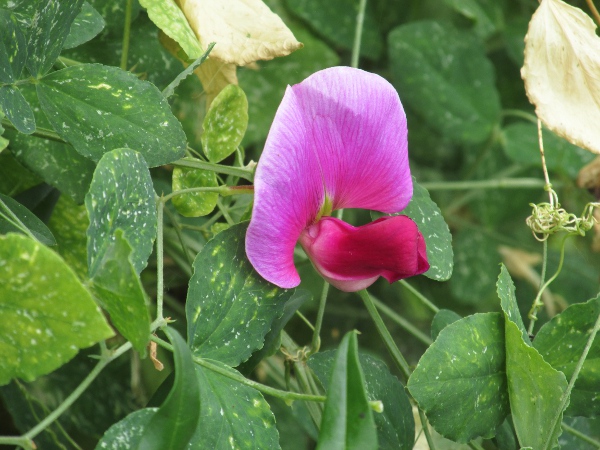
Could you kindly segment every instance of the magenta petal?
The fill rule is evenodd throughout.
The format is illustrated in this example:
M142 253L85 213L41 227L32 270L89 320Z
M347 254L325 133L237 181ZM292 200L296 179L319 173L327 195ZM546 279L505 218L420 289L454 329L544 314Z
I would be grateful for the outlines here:
M406 216L382 217L369 224L359 227L355 227L335 218L327 217L305 230L300 237L300 242L317 270L327 281L341 290L351 292L366 288L380 276L386 278L390 283L425 272L429 269L424 240L415 223Z
M346 67L335 67L318 72L301 83L287 89L274 120L255 174L255 200L252 218L246 237L246 255L260 275L278 286L288 288L297 286L300 280L293 263L294 246L303 230L314 223L327 194L335 208L365 208L390 213L402 210L408 203L412 195L412 182L408 162L406 117L396 91L387 81L377 75Z

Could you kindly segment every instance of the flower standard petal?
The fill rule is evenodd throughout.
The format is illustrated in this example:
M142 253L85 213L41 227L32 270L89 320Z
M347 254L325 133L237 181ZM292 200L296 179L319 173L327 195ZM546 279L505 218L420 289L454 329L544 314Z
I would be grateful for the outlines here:
M415 223L406 216L382 217L364 226L356 227L332 217L325 218L305 230L300 237L300 242L319 273L329 282L341 290L349 292L363 289L371 285L380 275L391 282L423 273L429 269L424 240Z

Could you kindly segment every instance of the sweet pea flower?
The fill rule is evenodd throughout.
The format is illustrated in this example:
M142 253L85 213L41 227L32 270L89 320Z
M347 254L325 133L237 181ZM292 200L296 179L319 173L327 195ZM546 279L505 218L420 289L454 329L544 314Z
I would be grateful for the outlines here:
M413 188L409 165L406 116L397 93L391 84L378 75L347 67L336 67L319 71L298 84L288 87L276 114L255 174L255 197L252 216L246 235L246 253L252 265L262 277L282 288L293 288L301 282L293 260L295 246L298 240L317 271L331 284L343 291L351 292L367 288L380 276L392 282L428 271L425 242L415 223L406 216L386 216L358 228L329 215L338 208L362 208L392 214L404 209L412 197Z

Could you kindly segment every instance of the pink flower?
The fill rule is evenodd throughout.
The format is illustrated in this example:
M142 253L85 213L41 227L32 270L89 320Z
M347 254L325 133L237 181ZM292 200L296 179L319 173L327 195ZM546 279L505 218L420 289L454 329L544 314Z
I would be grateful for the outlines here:
M367 288L381 275L390 282L423 273L429 269L424 240L415 223L406 216L385 217L361 227L355 227L329 215L334 210L344 208L360 208L392 213L400 212L410 201L413 189L408 160L406 116L396 91L387 81L377 75L346 67L336 67L317 72L299 84L288 87L274 120L255 174L255 198L252 217L246 236L246 253L253 266L263 278L283 288L293 288L301 282L293 260L294 246L299 241L318 272L329 282L341 290L350 292Z

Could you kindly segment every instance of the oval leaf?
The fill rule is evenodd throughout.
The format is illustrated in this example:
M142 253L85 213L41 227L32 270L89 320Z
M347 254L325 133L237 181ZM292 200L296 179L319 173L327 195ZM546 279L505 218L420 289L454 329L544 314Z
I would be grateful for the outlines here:
M155 195L150 174L143 158L139 153L128 149L117 149L106 154L98 163L85 203L90 219L90 225L87 232L88 265L90 278L94 276L104 258L104 254L115 239L116 229L123 229L123 236L133 248L130 260L138 274L145 267L153 247L157 226Z
M591 18L580 9L569 5L559 0L543 0L531 20L525 40L525 58L522 75L529 100L535 105L538 117L553 131L576 145L600 154L600 136L597 125L600 121L600 80L595 74L600 73L600 39L596 34L596 26Z
M531 342L519 310L516 297L514 284L510 275L504 264L501 264L501 270L497 284L497 292L501 302L501 307L505 315L505 319L514 323L521 332L524 342L531 346Z
M204 216L211 213L216 206L219 196L219 192L196 192L179 195L172 198L172 203L180 214L186 217L195 217ZM204 187L218 187L217 178L215 172L178 166L174 168L172 178L172 188L174 192L185 189ZM184 158L189 160L191 158Z
M8 120L10 120L18 131L25 134L30 134L34 132L36 127L35 118L31 107L18 88L14 86L7 85L5 86L0 86L0 108L4 113Z
M434 22L415 22L395 28L389 35L389 48L393 78L402 100L415 110L432 126L449 138L462 143L479 143L485 141L499 121L500 115L500 105L498 93L495 86L494 70L481 43L470 34L456 30L452 26Z
M433 340L436 340L439 334L444 328L453 323L463 318L458 314L453 311L445 309L440 309L435 315L432 321L431 328L431 336Z
M112 67L95 64L82 64L51 73L43 78L37 85L37 91L42 109L57 132L81 154L95 161L99 161L104 154L116 148L126 147L138 150L144 157L149 167L166 164L183 156L186 144L186 138L180 123L173 115L168 104L158 89L149 82L143 81L131 73Z
M490 438L494 436L496 427L500 425L509 413L509 407L505 367L504 321L500 313L484 313L466 317L445 327L422 357L410 378L407 386L414 399L425 412L433 427L442 435L460 443L465 443L479 436ZM455 405L466 406L460 408Z
M16 18L10 14L5 10L0 10L0 21L3 25L0 29L0 83L11 83L19 79L26 60L27 52L27 44L25 36L19 27Z
M128 242L124 239L122 229L116 229L114 239L103 253L94 276L91 280L91 289L102 306L110 315L112 323L123 336L132 343L133 347L144 357L146 353L146 349L150 336L150 318L147 303L146 295L138 275L130 260L132 249Z
M56 245L56 241L52 233L43 222L25 207L10 197L0 194L0 234L6 234L10 232L15 232L24 233L17 225L22 225L27 228L40 243L51 246Z
M383 405L383 411L374 415L374 421L378 431L379 450L408 450L413 449L415 425L411 404L404 387L396 377L391 374L387 366L380 360L368 354L359 353L360 364L364 373L366 394L368 399L381 401ZM324 351L311 356L308 363L323 385L327 388L335 356L335 351Z
M253 351L263 346L264 338L270 329L273 321L282 315L285 302L293 295L293 290L281 289L263 279L254 269L247 259L245 252L245 235L248 223L242 223L233 226L219 234L205 245L194 261L194 274L190 280L186 304L186 315L188 322L188 342L195 355L223 362L231 366L235 366L249 358Z
M365 450L378 448L378 440L372 412L368 402L364 377L358 356L357 333L353 331L346 334L339 345L331 373L325 405L318 438L317 449L336 450Z
M591 331L600 312L600 296L585 303L572 305L543 326L535 337L533 344L543 357L553 368L562 372L570 379L587 343ZM600 339L596 338L590 349L587 357L571 393L570 403L566 413L571 416L600 417Z
M137 448L149 423L157 411L157 408L144 408L130 414L122 420L111 426L104 434L96 446L94 450L129 450Z
M200 390L194 364L190 350L186 343L176 330L167 327L164 331L173 345L174 353L175 375L173 386L168 396L161 406L148 423L137 448L141 450L173 450L182 449L186 447L197 428L201 405Z
M97 11L86 1L84 0L81 11L76 17L71 26L69 34L64 43L63 49L68 49L76 47L92 39L100 33L104 28L105 24L104 20L98 11Z
M30 381L41 375L51 372L72 358L80 348L85 348L114 335L96 304L74 274L57 254L41 244L16 233L0 237L0 322L0 327L3 331L0 341L0 385L7 384L11 378L17 377Z

